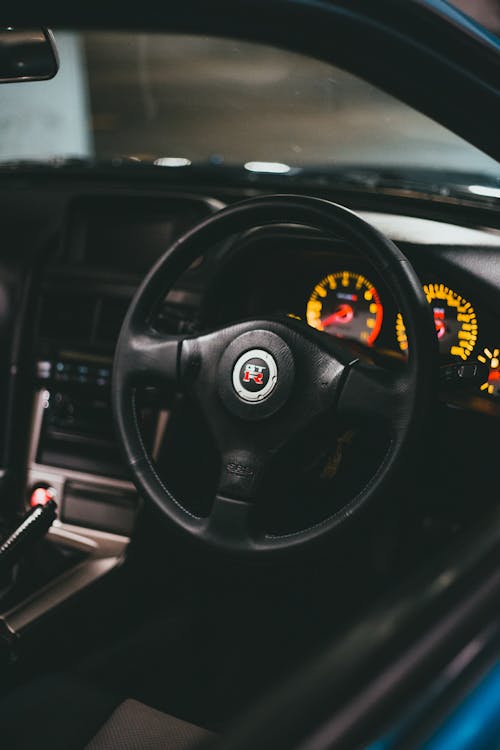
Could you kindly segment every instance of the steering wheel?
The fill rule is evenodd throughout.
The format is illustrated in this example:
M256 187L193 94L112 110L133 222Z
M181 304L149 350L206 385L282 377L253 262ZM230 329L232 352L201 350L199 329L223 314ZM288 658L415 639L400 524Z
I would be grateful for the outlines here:
M409 261L389 239L348 209L318 198L287 195L251 198L219 211L176 241L149 272L134 297L124 321L116 349L113 376L113 407L119 436L138 491L181 529L216 549L253 555L298 549L318 542L358 515L384 488L407 453L411 450L429 406L437 360L437 346L431 312L420 283ZM324 237L342 238L359 251L383 278L403 313L409 344L408 366L398 373L358 361L344 345L298 321L256 320L238 322L200 336L163 335L152 327L153 311L192 262L217 243L245 230L279 224L294 224L319 230ZM361 416L386 423L391 440L382 462L367 484L338 511L308 528L284 535L272 535L256 528L253 515L267 467L280 448L325 412L333 420L341 416ZM143 385L174 384L198 403L207 421L221 457L219 484L209 516L203 519L190 512L162 481L142 439L136 411L136 390ZM265 260L248 262L259 262L265 274ZM198 469L193 455L193 472Z

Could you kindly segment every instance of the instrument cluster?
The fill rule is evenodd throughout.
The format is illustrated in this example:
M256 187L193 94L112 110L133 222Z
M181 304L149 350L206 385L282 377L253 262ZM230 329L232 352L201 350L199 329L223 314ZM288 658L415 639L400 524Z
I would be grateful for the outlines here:
M377 343L384 319L384 303L375 285L365 276L352 270L342 269L329 274L315 284L307 300L306 317L308 324L317 329L338 337L352 339L371 347ZM475 350L478 338L478 320L473 304L440 280L423 284L423 289L429 304L432 308L440 352L445 357L467 360ZM398 347L404 354L409 350L404 321L401 313L397 311L393 324Z
M383 277L351 248L340 242L291 234L251 237L217 274L218 283L212 287L212 322L216 324L244 317L286 316L298 319L327 336L332 336L352 343L354 349L364 349L368 356L378 361L385 356L403 364L408 355L411 344L407 338L404 318ZM424 258L411 257L422 284L423 290L432 311L442 364L469 362L480 362L489 366L489 376L480 386L472 385L467 397L479 400L497 400L500 409L500 334L496 317L490 310L466 274L436 261L427 262Z
M309 325L330 335L358 342L368 347L379 347L384 332L386 345L392 334L395 342L391 348L406 356L409 348L403 316L399 311L394 312L394 302L381 293L371 279L361 273L343 267L334 269L315 283L304 302L305 319ZM439 278L423 283L423 290L432 309L441 358L443 362L462 361L478 361L489 366L489 378L479 387L480 395L500 398L500 342L480 337L479 321L474 303ZM485 323L485 329L491 328Z
M411 345L407 338L404 319L383 277L351 249L340 243L305 240L294 234L286 237L253 240L244 253L239 252L236 270L231 262L219 276L212 308L234 320L241 316L256 318L270 315L296 318L327 335L343 339L365 349L368 355L378 359L385 354L404 363ZM500 399L500 335L495 316L485 305L468 277L454 268L413 258L427 300L432 309L442 365L457 362L480 362L489 366L489 378L468 395L480 400ZM263 261L267 272L261 273Z

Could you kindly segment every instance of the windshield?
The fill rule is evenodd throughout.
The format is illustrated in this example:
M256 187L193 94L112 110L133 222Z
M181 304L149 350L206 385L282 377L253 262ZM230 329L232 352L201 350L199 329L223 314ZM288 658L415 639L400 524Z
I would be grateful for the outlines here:
M108 161L123 157L166 166L180 166L192 163L238 165L265 171L285 171L298 167L331 168L351 166L409 169L413 167L499 176L499 164L426 117L356 77L315 59L262 45L222 39L177 35L134 33L86 33L60 32L55 35L60 57L60 71L52 81L0 86L0 161L24 159L86 158Z

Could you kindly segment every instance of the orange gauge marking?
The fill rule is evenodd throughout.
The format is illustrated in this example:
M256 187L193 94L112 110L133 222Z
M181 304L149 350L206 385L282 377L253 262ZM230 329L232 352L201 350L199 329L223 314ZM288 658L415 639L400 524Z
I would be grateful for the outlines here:
M488 380L479 387L481 391L489 395L494 395L500 393L500 348L490 349L484 348L483 352L477 356L478 361L484 364L488 364L489 368Z
M382 325L383 319L383 307L380 300L378 293L373 285L371 288L372 295L376 305L375 322L373 326L372 332L367 341L368 345L372 346L380 333ZM372 309L372 306L369 307Z

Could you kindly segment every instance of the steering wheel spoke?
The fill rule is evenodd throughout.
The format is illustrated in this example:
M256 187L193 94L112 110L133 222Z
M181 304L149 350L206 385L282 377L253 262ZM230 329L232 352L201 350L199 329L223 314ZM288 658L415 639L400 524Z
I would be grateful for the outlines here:
M398 429L405 414L407 407L410 384L405 374L388 371L379 367L364 365L358 362L352 365L349 369L338 401L337 410L340 415L350 418L378 419L394 430Z
M222 453L221 468L218 487L211 511L206 522L207 534L215 540L224 540L231 545L234 549L247 547L257 540L256 530L252 528L252 514L264 476L264 472L271 455L264 450L260 451L257 447L247 445L243 448L226 450Z
M236 547L239 545L246 545L251 537L251 526L250 517L253 507L252 503L239 499L226 496L217 492L212 509L207 521L207 534L217 540L228 540L230 544Z
M181 369L179 365L183 340L182 336L160 334L150 330L144 330L131 336L127 354L128 362L128 374L130 382L136 385L144 384L167 383L179 386L180 382Z

